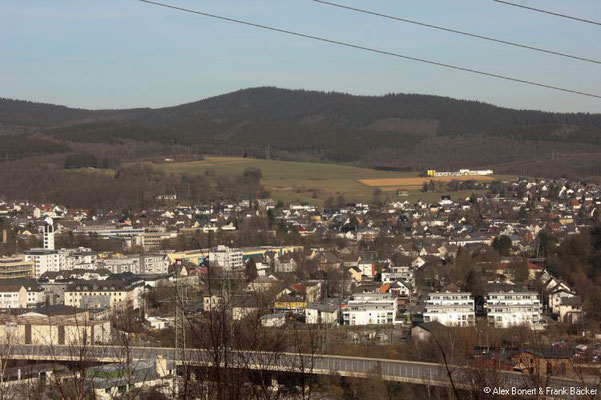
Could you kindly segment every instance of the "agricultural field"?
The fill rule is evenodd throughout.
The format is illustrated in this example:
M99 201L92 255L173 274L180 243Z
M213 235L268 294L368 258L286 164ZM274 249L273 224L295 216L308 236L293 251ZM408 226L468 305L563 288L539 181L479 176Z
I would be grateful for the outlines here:
M406 189L409 195L400 199L412 201L419 199L434 201L440 198L440 193L422 193L420 190L424 181L429 181L430 178L421 177L415 172L404 172L382 171L345 165L242 158L236 157L217 157L207 156L203 160L154 164L168 173L177 174L203 174L212 175L239 174L249 167L261 169L262 175L262 183L276 201L281 200L286 203L301 201L319 205L329 197L343 196L347 201L371 201L377 188L381 188L383 199L386 195L394 198L396 189ZM472 192L452 192L452 199L462 199L469 196ZM479 177L488 179L492 177Z
M417 176L393 178L361 179L360 182L370 187L379 187L384 191L389 191L402 189L406 190L415 189L420 189L423 185L423 184L431 181L438 182L450 182L454 180L492 181L496 178L489 176L469 175L471 176L463 176L453 177L449 176L437 177L421 177Z

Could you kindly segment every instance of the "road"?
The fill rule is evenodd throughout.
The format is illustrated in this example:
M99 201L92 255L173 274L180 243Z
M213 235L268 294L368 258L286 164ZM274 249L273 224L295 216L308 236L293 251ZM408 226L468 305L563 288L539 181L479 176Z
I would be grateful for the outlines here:
M227 358L227 366L233 368L245 368L268 371L325 375L337 374L342 376L368 378L374 374L381 375L382 379L390 381L437 386L452 386L446 367L442 364L409 361L323 355L237 351L231 353ZM84 348L61 346L18 345L14 346L0 345L2 358L29 360L66 361L85 360L99 362L122 362L127 359L133 360L154 359L158 356L174 359L174 348L146 347L133 347L128 351L123 348L107 346L91 346ZM487 371L482 368L476 369L464 367L448 366L456 388L483 390L484 387L513 388L552 388L569 390L586 387L590 389L599 387L599 381L588 380L585 382L575 379L556 377L543 377L538 381L533 377L518 372L502 371ZM188 349L177 362L200 366L216 366L209 350ZM556 398L571 398L569 395ZM225 366L222 360L220 365Z

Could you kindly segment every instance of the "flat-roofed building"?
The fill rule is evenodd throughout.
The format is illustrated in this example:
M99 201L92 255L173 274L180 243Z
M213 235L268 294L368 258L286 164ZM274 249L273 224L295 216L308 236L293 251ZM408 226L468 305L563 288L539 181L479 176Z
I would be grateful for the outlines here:
M425 323L437 321L446 326L471 326L475 324L475 305L471 293L467 292L431 292L426 303L426 310L423 315Z
M124 257L105 259L96 263L97 267L100 268L109 270L112 274L118 274L127 272L131 272L133 274L139 274L142 272L140 264L140 260L139 256L127 256L129 257Z
M61 260L61 256L57 250L45 249L32 249L24 252L25 254L25 260L34 262L34 277L38 278L46 272L51 271L58 271L62 269Z
M162 245L163 241L171 239L177 238L177 232L147 232L142 235L142 244L145 251L149 251L160 250Z
M220 267L227 271L239 271L243 270L244 266L243 261L243 253L239 249L229 248L228 246L220 245L209 251L209 261L211 266L216 267Z
M34 277L34 262L30 260L26 260L24 256L19 257L4 257L0 258L0 279L21 278L27 278Z
M542 329L544 326L544 320L542 316L542 305L537 292L529 291L499 291L495 292L489 292L486 301L488 323L493 326L501 328L505 328L524 325L534 329Z
M343 325L376 325L393 324L395 323L397 307L397 297L390 294L368 293L355 293L348 301L347 305L343 309Z
M167 256L163 254L141 254L140 257L140 266L142 273L147 274L160 274L164 275L168 273L169 265L170 265L169 260Z

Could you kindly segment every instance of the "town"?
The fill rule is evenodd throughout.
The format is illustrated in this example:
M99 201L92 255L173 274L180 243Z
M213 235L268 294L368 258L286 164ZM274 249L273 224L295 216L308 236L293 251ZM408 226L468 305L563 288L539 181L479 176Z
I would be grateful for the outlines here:
M166 396L173 388L179 349L236 343L236 338L206 338L194 328L220 322L232 329L254 326L252 333L265 332L270 341L287 340L278 350L365 356L440 363L440 345L454 363L494 366L500 370L574 377L599 372L601 365L601 334L598 323L599 296L579 277L570 274L558 249L590 231L600 219L601 186L571 181L518 178L480 183L481 191L457 202L442 191L439 202L407 201L401 196L379 204L330 204L326 207L296 203L287 205L264 198L192 206L174 205L127 213L113 210L69 209L60 205L4 201L0 206L2 237L0 265L0 345L64 346L120 345L175 348L172 359L157 358L135 366L135 370L153 369L153 379L138 371L127 388L142 384L159 387L163 381ZM25 375L25 367L12 366L15 381L55 371L56 366L38 365L35 374ZM97 394L124 393L123 381L103 379ZM89 383L110 372L111 364L89 367L85 379Z

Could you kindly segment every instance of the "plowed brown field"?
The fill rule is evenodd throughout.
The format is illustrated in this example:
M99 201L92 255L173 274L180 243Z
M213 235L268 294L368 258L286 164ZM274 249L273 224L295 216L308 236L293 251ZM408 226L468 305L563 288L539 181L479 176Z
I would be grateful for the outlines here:
M379 187L394 186L403 188L406 187L422 186L424 182L434 181L443 182L449 182L455 180L467 180L490 181L494 179L492 176L479 176L465 175L463 176L435 177L416 177L394 178L361 179L360 182L371 187Z

